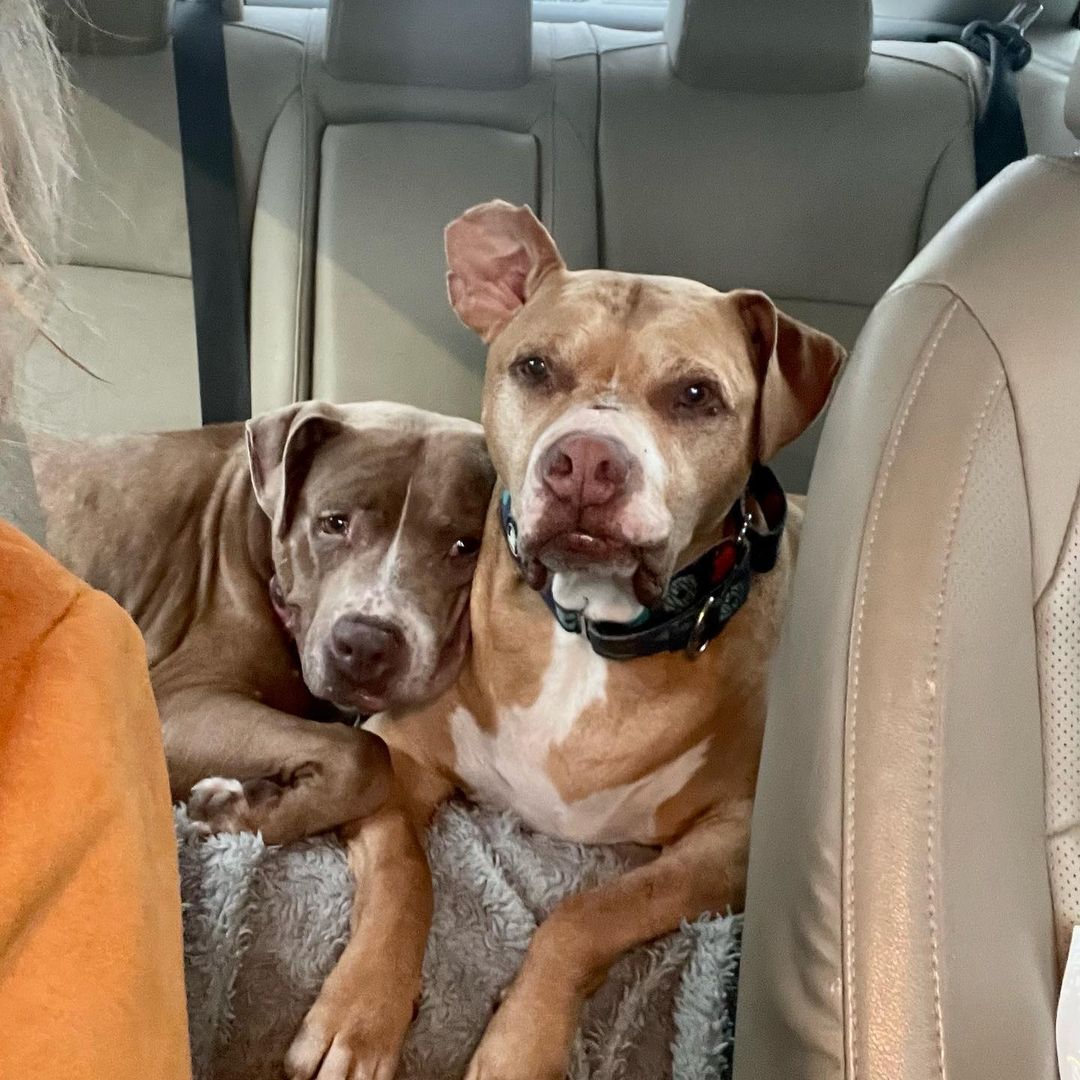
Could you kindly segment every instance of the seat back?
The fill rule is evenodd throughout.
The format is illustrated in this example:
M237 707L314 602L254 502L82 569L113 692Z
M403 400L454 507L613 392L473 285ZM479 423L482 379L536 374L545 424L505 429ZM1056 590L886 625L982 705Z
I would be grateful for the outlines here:
M767 291L781 307L851 345L874 303L920 248L974 191L973 139L978 69L972 57L956 46L880 43L871 48L870 4L865 0L824 3L684 0L670 5L666 31L652 36L600 29L601 110L599 139L602 262L613 269L685 275L724 289L749 286ZM789 487L804 491L818 433L816 428L782 455L778 470Z
M1054 1007L1067 934L1080 917L1080 525L1078 521L1080 380L1080 159L1031 158L1008 169L955 216L876 306L840 384L818 454L786 629L776 658L754 820L736 1046L735 1080L761 1077L1004 1080L1055 1078ZM1080 134L1080 100L1069 117Z
M19 410L32 421L67 432L104 432L144 426L186 426L200 421L188 245L171 51L167 32L168 0L73 5L57 0L46 9L75 83L74 113L77 178L72 195L66 262L57 270L58 297L46 325L52 340L99 378L91 379L44 339L39 339L23 367Z
M596 264L593 134L595 130L595 57L591 33L582 25L532 25L528 0L473 0L447 21L442 0L404 0L389 6L377 0L332 0L327 18L311 19L307 44L306 110L282 117L270 141L254 237L252 341L259 368L255 382L255 409L307 394L339 400L389 398L469 416L478 415L483 365L483 346L454 317L446 298L441 232L446 223L472 205L495 196L532 205L560 241L569 261L583 267ZM279 285L284 270L311 281L310 302L283 307ZM289 202L293 225L282 230L280 206ZM303 144L307 170L296 176L297 146Z
M171 42L168 30L169 0L83 0L47 0L47 14L72 75L77 180L73 186L65 261L56 271L57 298L47 321L48 338L39 338L22 370L19 411L32 423L74 435L198 426L201 417L187 219ZM298 90L303 48L272 22L267 26L228 25L225 30L244 237L248 235L266 142L275 116Z

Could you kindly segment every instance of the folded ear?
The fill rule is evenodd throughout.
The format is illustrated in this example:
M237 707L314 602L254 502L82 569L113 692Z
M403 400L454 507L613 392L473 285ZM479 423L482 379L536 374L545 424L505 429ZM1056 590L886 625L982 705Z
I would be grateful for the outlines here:
M549 233L527 206L516 207L499 199L471 208L445 229L445 244L448 267L447 283L451 305L463 323L477 333L489 344L524 304L546 274L565 265Z
M343 421L337 408L326 402L304 402L291 405L249 420L245 424L250 474L257 502L262 510L273 522L275 535L283 535L291 515L291 507L315 449L341 430Z
M780 312L765 294L749 289L733 293L758 362L761 381L758 427L758 460L766 461L805 430L827 402L834 380L847 354L841 345L832 338Z

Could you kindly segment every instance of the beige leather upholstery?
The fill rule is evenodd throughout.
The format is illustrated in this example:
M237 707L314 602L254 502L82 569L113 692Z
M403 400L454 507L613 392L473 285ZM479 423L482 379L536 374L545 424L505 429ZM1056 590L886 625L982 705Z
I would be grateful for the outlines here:
M879 42L869 55L867 0L688 0L671 4L666 34L530 23L527 0L400 0L335 0L328 12L250 4L226 33L244 241L250 238L253 401L259 411L315 393L341 398L385 396L477 415L483 349L453 318L445 299L440 235L444 223L472 203L498 195L536 206L574 266L602 265L699 277L719 287L756 286L770 291L785 308L851 342L887 284L973 190L971 131L981 79L981 66L957 47ZM72 64L82 140L72 243L50 329L63 348L104 378L94 382L42 342L28 371L23 405L48 426L76 432L188 426L199 421L195 334L170 43L165 32L170 0L47 0ZM1072 33L1055 22L1022 83L1031 145L1061 149L1065 51ZM786 450L780 474L797 491L807 482L816 434ZM1052 125L1030 102L1057 100ZM101 32L70 22L80 9Z
M520 41L514 46L498 37L484 48L529 46L532 64L524 84L479 92L458 87L406 86L338 79L322 60L346 50L324 39L355 24L340 13L355 0L338 0L336 21L315 13L304 23L307 53L304 102L282 113L268 147L253 239L252 328L255 409L264 409L308 394L340 400L388 398L472 416L478 415L484 351L480 342L456 321L446 299L442 231L447 222L473 204L497 196L534 205L558 239L569 262L582 267L597 264L595 195L596 61L592 35L585 25L529 25L517 19ZM528 10L527 0L504 0L504 8Z
M1080 79L1074 76L1070 81L1067 91L1065 105L1065 117L1066 123L1075 138L1080 139Z
M1007 170L958 213L878 303L845 373L825 428L811 489L789 617L776 661L754 821L735 1059L735 1079L1048 1080L1055 1076L1054 1019L1060 943L1077 912L1076 876L1080 868L1080 712L1070 695L1080 589L1074 573L1080 462L1077 417L1080 412L1080 159L1032 158Z
M197 425L199 413L189 255L171 50L161 32L154 32L154 47L108 56L96 33L88 38L73 30L65 40L76 49L67 56L76 88L74 107L78 180L73 189L67 262L57 273L58 297L47 324L53 341L99 378L92 378L40 338L23 367L21 409L32 422L63 432L79 433ZM109 4L102 1L86 10L87 19L111 27L122 6L127 29L164 25L168 3ZM69 12L79 6L56 0L56 8Z
M76 90L74 106L78 179L73 190L66 263L57 270L58 299L48 319L49 337L77 361L77 366L40 338L23 368L19 408L31 424L71 434L191 427L200 423L196 348L185 201L171 45L165 33L169 0L95 0L79 4L50 0L51 17L60 28ZM242 213L250 222L269 129L288 97L298 91L302 46L273 29L229 25L226 30ZM109 46L114 34L124 34L124 48ZM80 13L85 32L76 29L74 12Z
M483 89L499 89L521 85L529 79L531 64L531 4L522 0L474 0L468 4L435 3L425 0L331 0L328 13L329 27L325 42L325 67L335 78L350 81Z
M866 67L866 41L861 55L865 76L858 86L834 93L797 94L729 92L689 85L672 73L670 51L662 36L598 29L601 87L599 180L604 264L616 269L687 275L723 289L743 286L763 289L792 314L826 330L850 347L874 303L919 249L974 191L973 130L981 72L979 62L956 45L877 43ZM747 20L739 38L744 65L773 66L777 47L767 5L755 5L764 17ZM816 444L817 428L782 453L776 468L787 487L804 492ZM697 47L700 55L725 48L725 19L697 17L691 4L682 33L684 52L696 34L709 39ZM858 28L867 16L862 0L828 4L799 1L803 19L827 10Z
M1033 152L1058 155L1071 153L1075 148L1075 141L1061 119L1073 60L1080 48L1080 30L1072 26L1066 19L1055 20L1049 16L1058 14L1054 10L1046 12L1027 34L1033 48L1033 59L1018 77L1018 90L1029 149Z
M1003 19L1015 5L1016 0L874 0L875 15L910 20L926 20L957 24L963 24L978 19ZM1076 0L1042 0L1044 10L1038 20L1043 24L1067 25L1072 19L1077 9Z
M168 21L172 0L42 0L50 27L62 52L74 54L124 55L151 52L164 48L168 39Z
M1046 0L1043 11L1026 34L1033 49L1032 59L1016 79L1029 149L1033 152L1052 154L1071 153L1073 146L1071 136L1062 121L1062 108L1073 60L1080 45L1080 30L1073 25L1078 0ZM1002 19L1013 9L1014 0L877 0L873 6L878 33L900 33L914 22L925 20L961 26L975 19Z
M787 0L670 0L664 28L674 74L683 82L705 89L810 93L851 89L862 84L869 57L872 26L871 0L848 0L824 4Z

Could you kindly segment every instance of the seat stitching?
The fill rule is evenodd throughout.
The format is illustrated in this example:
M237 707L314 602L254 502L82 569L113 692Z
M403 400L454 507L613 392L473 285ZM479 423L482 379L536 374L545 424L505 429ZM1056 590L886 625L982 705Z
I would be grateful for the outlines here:
M895 432L892 437L875 493L865 552L861 560L860 572L862 576L856 619L851 682L851 700L845 751L845 774L843 908L844 961L846 989L845 1000L847 1037L852 1080L858 1080L858 1019L854 1001L856 988L853 948L855 922L853 896L854 874L855 769L858 696L864 616L878 522L885 491L908 418L929 366L944 334L960 303L955 298L941 316L920 368L909 391Z
M875 42L871 54L890 60L923 68L945 76L962 84L968 92L969 98L968 107L971 120L975 119L974 114L977 108L975 97L977 90L970 77L933 61L889 51L884 47L885 43ZM940 44L950 44L945 41Z
M945 1062L938 931L936 875L935 783L937 778L938 747L936 722L941 694L938 686L939 660L948 577L951 566L960 512L974 457L989 412L999 399L1004 383L1004 374L1000 373L988 393L972 434L951 508L937 604L929 686L934 687L926 719L928 727L927 780L927 894L934 996L935 1019L937 1030L939 1074L945 1080Z

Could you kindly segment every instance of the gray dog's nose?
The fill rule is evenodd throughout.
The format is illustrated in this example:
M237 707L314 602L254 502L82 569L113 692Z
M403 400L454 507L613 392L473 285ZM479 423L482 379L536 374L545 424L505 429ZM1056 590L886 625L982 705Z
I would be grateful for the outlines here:
M559 440L546 451L541 462L541 470L544 483L560 501L574 504L580 508L605 505L624 491L630 473L631 461L629 453L621 443L611 438L573 433Z
M340 672L358 687L381 692L392 675L400 670L405 651L404 637L399 629L387 621L354 613L340 616L334 624L330 637L330 650L334 661Z

